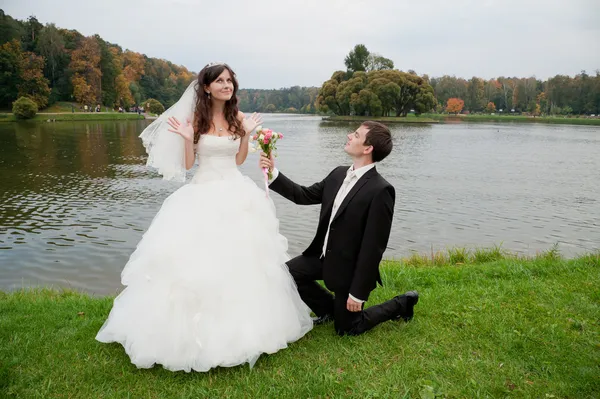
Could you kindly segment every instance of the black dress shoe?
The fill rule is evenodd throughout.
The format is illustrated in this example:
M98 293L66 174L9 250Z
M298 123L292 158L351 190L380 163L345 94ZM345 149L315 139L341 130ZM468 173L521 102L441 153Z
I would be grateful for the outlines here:
M408 291L402 296L396 297L405 304L402 308L400 314L395 317L395 320L399 320L401 319L407 322L413 318L414 314L414 306L418 303L419 295L417 291Z
M314 326L315 325L320 325L328 323L333 321L333 316L329 314L326 314L326 315L318 317L314 317L312 318Z

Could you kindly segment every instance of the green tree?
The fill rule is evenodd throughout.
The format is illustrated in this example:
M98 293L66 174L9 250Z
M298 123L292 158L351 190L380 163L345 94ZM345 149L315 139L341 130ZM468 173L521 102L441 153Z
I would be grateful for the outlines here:
M24 27L22 37L22 46L25 51L33 51L36 49L40 31L43 29L43 25L39 22L35 16L30 16L26 22L24 23Z
M165 110L164 106L157 100L152 98L145 101L144 102L144 107L145 105L147 111L154 114L162 114Z
M422 81L419 85L419 90L416 95L415 100L413 107L417 116L421 115L420 114L429 112L435 108L437 104L437 100L435 98L433 89L423 78Z
M319 95L317 99L321 112L332 112L338 115L342 115L341 107L336 97L338 87L340 84L340 82L332 77L332 78L324 83L319 92Z
M351 73L358 71L366 71L369 64L369 60L370 54L365 45L361 44L357 44L354 48L345 58L345 63L347 70Z
M468 83L466 80L446 75L439 78L434 78L430 79L430 83L434 90L434 94L438 102L445 105L450 98L467 98L467 93Z
M96 34L95 38L98 44L100 52L100 58L99 67L101 75L101 96L103 104L107 105L112 107L116 105L119 100L117 90L117 77L122 74L122 60L118 58L120 48L118 48L106 42Z
M331 80L334 80L338 82L336 83L340 83L347 79L347 73L342 71L337 71L335 72L334 72L331 78Z
M0 10L0 43L10 42L14 40L20 41L23 34L23 28L21 24L16 20L9 16L5 14L3 10Z
M394 69L394 63L393 61L378 54L370 54L366 70L369 71L386 70L390 70Z
M15 40L0 45L0 71L3 71L0 74L0 106L7 107L17 98L19 90L18 86L21 81L22 69L22 60L23 54L21 49L20 42Z
M55 85L59 74L59 69L65 56L65 48L64 39L54 24L49 24L40 31L37 46L37 51L46 59L46 67L50 73L45 76L49 76L51 85Z
M367 89L371 90L379 99L381 103L382 110L382 114L387 116L394 109L394 105L395 99L399 96L400 92L400 88L397 84L393 82L388 79L382 78L375 78L370 80Z
M13 103L12 111L17 119L30 119L34 117L38 111L37 105L31 98L27 97L21 97Z
M340 109L341 115L350 115L352 109L351 106L352 94L358 94L364 88L365 84L364 79L359 75L347 81L345 81L338 85L337 90L335 96Z
M357 94L353 93L351 97L350 104L354 110L355 115L374 116L381 116L383 110L381 101L375 93L368 89L363 89Z
M484 82L481 78L473 77L468 83L467 90L467 94L465 104L467 109L471 112L478 112L483 110L485 106Z
M513 99L516 86L515 80L511 78L499 77L497 80L501 87L501 95L503 99L503 106L499 108L505 110L506 112L510 112L510 110L514 108L514 104Z

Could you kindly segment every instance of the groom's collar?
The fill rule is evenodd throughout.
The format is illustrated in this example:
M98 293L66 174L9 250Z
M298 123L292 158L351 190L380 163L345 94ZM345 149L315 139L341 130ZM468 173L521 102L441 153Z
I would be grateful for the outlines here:
M355 174L358 180L359 179L366 173L375 167L376 166L375 162L370 164L366 165L356 169L354 169L354 165L350 166L349 170L348 168L348 173L352 171L354 171Z

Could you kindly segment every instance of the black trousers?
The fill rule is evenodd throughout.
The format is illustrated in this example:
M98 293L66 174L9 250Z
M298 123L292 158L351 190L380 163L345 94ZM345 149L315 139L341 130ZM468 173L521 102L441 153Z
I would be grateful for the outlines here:
M322 258L299 255L287 263L291 274L296 282L301 298L317 316L321 317L327 315L333 316L335 330L340 335L359 335L371 329L381 323L401 315L406 303L404 296L399 296L380 304L358 312L351 312L347 310L348 291L331 293L318 284L316 280L322 280L322 273L323 263Z

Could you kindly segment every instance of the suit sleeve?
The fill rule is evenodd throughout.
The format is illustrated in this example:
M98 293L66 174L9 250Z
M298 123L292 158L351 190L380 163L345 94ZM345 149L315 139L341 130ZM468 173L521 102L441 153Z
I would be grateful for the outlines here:
M392 225L395 199L395 189L391 186L387 186L374 197L370 205L365 229L350 290L350 294L358 299L367 301L372 288L376 283L380 263L384 252L387 246Z
M270 183L269 188L281 195L285 198L299 205L313 205L322 203L323 192L326 180L333 172L333 171L323 180L307 187L298 184L289 179L289 178L279 171L277 177Z

